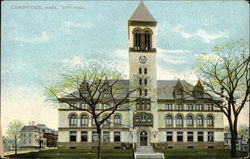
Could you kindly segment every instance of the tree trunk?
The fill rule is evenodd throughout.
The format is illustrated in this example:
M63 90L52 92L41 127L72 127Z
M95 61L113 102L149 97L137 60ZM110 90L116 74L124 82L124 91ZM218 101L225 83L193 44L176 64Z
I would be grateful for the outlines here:
M97 159L101 159L101 131L99 127L97 131L98 135L98 146L97 155Z
M237 133L236 135L233 131L233 134L231 131L231 152L230 150L231 156L232 158L236 157L236 147Z
M14 140L15 144L14 142L15 146L15 156L17 153L17 138L15 134L15 142Z
M43 141L39 140L39 151L41 151L41 148L42 142Z
M231 157L234 158L236 157L236 147L237 143L236 145L238 139L236 138L238 137L237 132L237 119L236 121L235 119L234 124L230 125L231 139L231 150L230 154L231 152Z

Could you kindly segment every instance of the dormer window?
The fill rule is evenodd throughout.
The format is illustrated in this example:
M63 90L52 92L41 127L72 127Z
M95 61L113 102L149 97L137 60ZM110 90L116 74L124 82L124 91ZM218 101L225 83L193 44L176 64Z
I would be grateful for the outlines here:
M173 94L174 98L178 99L182 99L183 97L183 93L184 89L179 79L178 80L176 86L174 87Z
M88 97L88 96L87 92L83 92L82 95L84 97Z
M103 96L104 98L108 98L109 97L109 93L104 93Z

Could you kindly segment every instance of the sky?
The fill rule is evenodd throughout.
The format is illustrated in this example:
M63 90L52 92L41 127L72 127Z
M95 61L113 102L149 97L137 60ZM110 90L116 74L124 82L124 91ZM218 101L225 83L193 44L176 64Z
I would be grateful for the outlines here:
M127 22L139 3L139 1L61 1L57 2L47 1L2 1L1 18L1 102L2 112L1 116L4 133L9 122L16 119L21 120L26 125L31 121L35 121L35 123L45 123L49 128L57 129L58 115L56 104L47 101L44 92L46 87L54 81L67 69L85 65L92 61L111 63L128 75L128 29ZM245 1L145 1L144 3L158 23L156 31L157 39L157 77L159 80L174 79L183 79L195 84L198 78L196 71L196 57L203 53L209 53L213 46L235 39L249 39L249 6ZM243 110L241 118L244 119L247 115L247 111ZM240 124L244 124L246 120L239 120Z

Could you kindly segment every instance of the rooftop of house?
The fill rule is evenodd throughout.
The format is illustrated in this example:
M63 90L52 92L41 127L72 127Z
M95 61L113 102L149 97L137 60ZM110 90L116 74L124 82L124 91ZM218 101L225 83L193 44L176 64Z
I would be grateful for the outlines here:
M21 130L21 132L39 132L52 134L57 135L57 131L51 129L45 126L47 125L43 124L38 124L36 125L32 125L24 126Z

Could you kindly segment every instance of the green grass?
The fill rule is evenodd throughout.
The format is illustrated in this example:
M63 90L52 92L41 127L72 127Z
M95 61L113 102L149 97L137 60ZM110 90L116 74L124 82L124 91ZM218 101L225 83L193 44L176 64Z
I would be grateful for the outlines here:
M231 158L230 155L230 151L227 149L156 149L157 152L161 152L164 153L166 159L170 159L189 158L195 159L202 158L222 158L224 159ZM238 150L237 155L238 157L247 156L247 153L239 151Z
M68 158L68 159L72 158L92 159L96 158L97 150L95 149L54 149L52 150L44 150L40 152L32 152L24 154L20 154L16 156L12 155L11 155L7 157L14 158L52 158L56 159L63 158ZM230 154L229 150L225 149L156 149L157 152L161 152L164 153L166 159L179 159L183 158L187 159L190 158L194 159L207 158L230 158ZM103 149L102 152L102 158L105 159L132 159L133 155L132 150L116 149ZM245 156L248 154L238 151L237 153L238 157Z
M32 152L24 154L12 155L11 155L7 157L14 158L55 158L59 159L60 158L77 158L88 159L92 159L96 158L97 152L97 150L95 149L54 149L52 150L46 150L39 152ZM114 149L103 149L102 152L102 158L105 159L118 159L116 158L123 159L132 159L133 153L132 155L132 150Z

